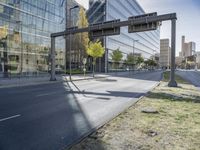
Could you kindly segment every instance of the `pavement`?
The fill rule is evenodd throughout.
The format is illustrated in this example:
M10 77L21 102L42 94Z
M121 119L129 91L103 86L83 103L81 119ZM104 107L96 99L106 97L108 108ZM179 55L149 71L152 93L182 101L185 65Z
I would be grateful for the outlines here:
M121 73L103 78L98 78L94 80L81 80L70 82L55 82L51 84L45 84L25 86L2 88L0 90L0 150L57 150L64 149L88 134L93 130L110 120L124 110L132 105L142 96L158 84L161 78L162 72L147 72L144 73L132 75L128 73Z
M32 85L45 84L49 84L53 82L49 81L50 80L50 75L47 75L43 76L38 76L22 77L6 78L0 77L0 88L14 87L25 86ZM148 71L137 71L137 70L133 72L115 72L106 74L104 73L97 73L95 74L95 78L103 78L114 75L124 75L129 74L129 76L135 74L137 74L146 72ZM72 75L72 79L73 81L84 80L88 80L93 79L93 75L91 74L87 74L86 76L80 75ZM70 79L68 75L56 75L56 82L58 82L69 81Z
M0 78L0 88L15 87L26 86L31 85L48 84L53 83L50 80L50 76L48 75L46 76L39 77L41 76L35 77L30 77L14 78ZM84 77L83 75L73 75L72 78L73 81L82 80L84 80L93 79L92 75L88 75ZM69 81L69 76L63 75L56 75L56 81L52 81L54 82L60 82ZM101 74L96 74L96 77L94 78L103 78L108 76L109 75Z
M181 70L183 71L180 70L175 72L177 73L176 74L182 77L182 78L186 80L195 86L200 90L200 71L188 70Z

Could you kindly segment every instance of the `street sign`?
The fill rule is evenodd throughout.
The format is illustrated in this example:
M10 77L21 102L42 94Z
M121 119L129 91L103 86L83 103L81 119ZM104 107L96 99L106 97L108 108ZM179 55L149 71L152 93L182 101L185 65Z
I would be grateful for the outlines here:
M89 32L91 36L107 36L116 35L120 34L120 27L123 27L128 26L129 28L129 33L135 32L139 32L153 30L157 29L157 28L160 24L160 22L165 21L171 20L171 27L172 25L171 32L171 67L170 80L168 86L171 87L177 87L177 84L175 80L175 65L176 37L176 22L177 18L176 13L166 14L157 16L157 13L149 13L151 14L146 14L137 16L129 17L129 20L122 21L118 20L117 20L106 22L95 24L93 24L88 27L80 28L76 28L71 30L67 30L51 34L51 53L52 57L51 62L51 81L55 81L56 80L55 75L55 38L61 36L78 33Z
M85 66L87 62L87 58L83 58L83 61L82 61Z
M101 23L92 24L88 27L93 27L92 31L91 29L90 32L90 36L93 37L109 36L115 35L119 35L120 33L120 27L113 27L111 26L103 28L100 26L108 24L113 24L113 25L118 22L120 22L120 19L117 20L108 21Z
M156 22L149 22L145 21L147 22L140 24L134 24L135 19L136 20L138 20L146 18L153 17L157 16L157 13L150 13L148 14L144 14L142 15L129 17L128 21L129 19L129 21L133 21L133 23L132 24L128 26L128 31L129 33L140 32L148 31L152 30L156 30L158 26L159 22L155 21Z

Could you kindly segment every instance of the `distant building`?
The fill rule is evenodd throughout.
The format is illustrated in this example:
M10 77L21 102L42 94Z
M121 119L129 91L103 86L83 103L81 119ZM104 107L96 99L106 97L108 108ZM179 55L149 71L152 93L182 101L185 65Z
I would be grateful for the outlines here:
M66 59L66 66L65 66L67 70L69 70L70 58L70 45L71 47L71 64L73 69L80 69L80 67L82 63L82 58L84 51L82 50L81 49L79 44L76 38L76 36L77 34L73 35L71 35L71 40L68 35L66 38L66 45L65 43L66 49L65 57ZM66 0L66 27L68 28L72 27L77 26L77 25L79 18L79 13L81 8L85 9L84 8L83 6L76 2L76 0ZM77 6L79 7L76 7Z
M76 26L79 18L79 14L80 8L84 8L83 6L76 2L76 0L67 0L66 3L66 24L68 28L74 26ZM73 8L75 6L79 6L73 9L70 8ZM70 17L71 15L71 19Z
M160 66L160 60L159 62L160 58L160 53L156 53L149 58L153 60L158 64L156 65Z
M195 53L196 57L197 68L200 69L200 51L199 51Z
M180 55L180 56L185 58L186 57L191 56L195 53L196 49L196 44L194 42L190 42L186 43L185 40L185 36L182 36L182 49Z
M160 67L168 69L166 68L170 68L171 53L171 49L169 45L169 39L161 39L160 42L160 61L159 59L160 63Z
M176 56L175 63L178 68L181 68L183 60L184 60L183 57L178 56L177 58Z

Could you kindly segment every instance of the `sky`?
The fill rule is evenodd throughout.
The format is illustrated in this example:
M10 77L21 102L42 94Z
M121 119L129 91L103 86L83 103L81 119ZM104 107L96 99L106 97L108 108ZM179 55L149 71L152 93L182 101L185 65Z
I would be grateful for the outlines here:
M169 13L177 13L177 31L176 36L177 34L176 43L176 56L181 50L181 36L185 34L186 42L190 42L192 41L196 43L196 50L200 52L200 0L137 0L138 2L142 7L145 11L147 13L153 12L157 12L158 14L159 15ZM166 22L162 22L160 37L161 39L166 38L172 39L171 38L171 23L172 22L168 21ZM88 0L75 0L84 6L86 8L88 8Z

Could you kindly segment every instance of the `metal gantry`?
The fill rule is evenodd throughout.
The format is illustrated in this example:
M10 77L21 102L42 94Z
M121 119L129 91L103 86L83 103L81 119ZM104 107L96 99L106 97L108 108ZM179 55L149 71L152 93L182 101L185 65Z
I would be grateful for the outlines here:
M112 21L99 23L97 24L92 24L85 28L79 28L75 27L67 29L65 31L54 33L51 34L51 76L50 80L53 81L57 80L56 79L55 74L55 38L60 36L64 36L78 33L87 32L91 33L96 36L96 35L101 36L109 36L119 34L119 28L126 26L129 26L129 32L131 33L134 32L138 32L154 30L156 29L155 26L157 26L160 22L164 21L168 21L171 20L171 67L170 80L168 86L171 87L177 87L177 84L175 80L175 61L176 41L176 22L177 18L176 13L167 14L161 15L157 15L157 13L149 13L151 14L146 14L137 16L129 17L129 19L125 21L114 20ZM130 29L134 29L134 31L131 31ZM134 28L130 28L134 26L136 27ZM102 34L98 33L102 32Z

